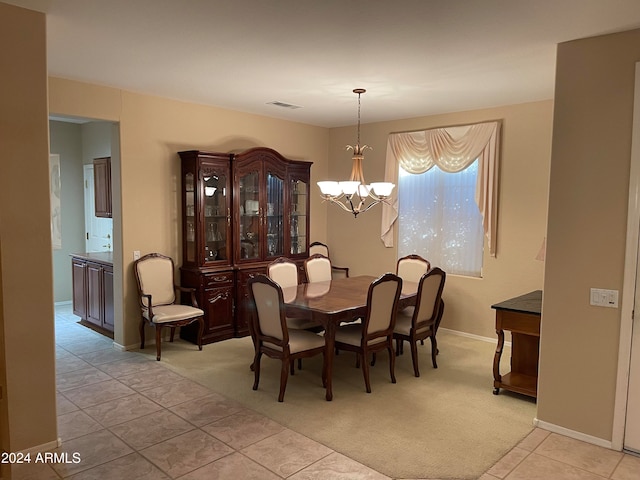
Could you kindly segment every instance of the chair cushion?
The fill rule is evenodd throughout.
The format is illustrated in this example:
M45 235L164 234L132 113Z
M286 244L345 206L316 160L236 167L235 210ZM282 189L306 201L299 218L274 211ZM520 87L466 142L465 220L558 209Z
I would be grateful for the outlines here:
M150 320L154 323L163 323L184 320L189 318L193 318L204 315L204 311L198 308L185 305L174 304L170 305L160 306L153 308L154 317ZM146 308L143 312L143 316L149 321L149 314Z
M396 317L396 321L394 329L394 333L409 336L412 325L413 312L410 312L412 314L408 316L408 312L402 311L397 313ZM416 333L420 334L431 330L431 326L426 326L419 329Z
M290 353L292 354L325 346L325 340L323 336L303 330L292 330L288 332L289 334L289 341ZM283 350L279 346L266 342L264 345L279 351Z
M362 338L362 324L346 324L348 325L341 326L336 330L335 337L335 341L346 344L360 347ZM386 341L386 337L379 337L368 342L370 345Z

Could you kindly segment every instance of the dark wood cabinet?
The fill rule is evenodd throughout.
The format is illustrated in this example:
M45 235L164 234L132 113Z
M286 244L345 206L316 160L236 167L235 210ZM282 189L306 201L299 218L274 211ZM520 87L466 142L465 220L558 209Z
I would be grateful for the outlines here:
M179 152L181 163L182 249L181 285L196 288L199 305L205 312L205 328L203 344L249 334L246 283L253 274L266 272L266 264L280 256L288 256L301 265L308 255L310 162L289 160L270 148L254 148L239 154L212 153L194 150ZM182 338L195 342L195 329L189 327L180 329Z
M110 332L114 330L113 270L111 258L111 253L82 254L72 254L73 300L73 313L81 318L81 323Z
M83 319L87 317L87 261L74 258L72 258L72 284L73 306L73 314Z
M95 207L95 217L112 218L112 197L111 174L111 157L104 157L93 159Z
M496 329L498 340L493 364L494 386L494 394L498 394L500 388L537 398L537 389L542 295L542 291L538 290L505 301L491 306L496 310ZM511 354L511 371L503 376L500 372L500 363L505 339L504 330L510 331L512 339Z

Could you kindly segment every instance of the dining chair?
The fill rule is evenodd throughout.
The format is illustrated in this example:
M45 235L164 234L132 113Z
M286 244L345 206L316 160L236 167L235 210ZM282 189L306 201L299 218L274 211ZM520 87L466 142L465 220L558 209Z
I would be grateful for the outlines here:
M310 244L309 249L309 255L311 256L317 253L323 255L328 258L331 259L328 246L321 242L315 241ZM332 264L332 278L341 278L348 277L349 268L337 266Z
M307 281L310 283L333 280L333 268L330 259L324 255L317 253L308 257L304 262L304 269ZM340 267L346 277L349 277L349 269L345 267Z
M265 275L258 275L249 279L248 286L250 302L255 314L251 316L255 338L254 376L253 390L257 390L259 384L261 359L262 355L281 360L280 387L278 401L283 402L290 367L296 359L310 357L323 354L322 383L326 386L326 363L325 359L326 349L325 340L323 336L304 330L288 329L285 314L285 308L282 289L278 284Z
M396 274L402 278L406 282L410 281L417 284L420 280L423 274L427 273L431 267L430 262L419 255L415 254L410 254L398 259L396 269ZM409 306L405 308L405 312L410 316L413 312L414 306ZM420 344L424 344L423 340Z
M156 253L152 253L143 256L134 262L134 270L137 283L139 301L141 309L141 320L139 328L141 340L141 350L145 345L145 324L155 327L157 360L160 361L162 332L163 327L170 328L170 342L173 342L176 328L198 321L200 325L197 336L197 343L199 350L202 350L202 336L204 328L204 311L198 307L194 288L180 287L174 283L174 264L172 258ZM184 305L177 303L178 299L175 295L177 291L189 294L191 305Z
M393 347L393 331L395 326L397 306L402 287L402 279L393 273L387 273L372 282L368 290L366 310L362 323L354 323L338 327L335 334L335 349L355 352L361 364L367 393L371 392L369 373L369 365L367 361L369 355L380 351L387 350L389 354L389 362L390 374L392 383L396 383L394 370L395 366L395 353Z
M276 283L283 289L287 289L298 285L298 266L288 258L284 257L279 257L267 266L267 276ZM296 317L286 316L287 328L292 329L310 330L317 334L325 329L317 322L312 320L311 315L301 317ZM302 358L298 359L298 369L302 368ZM292 365L291 374L294 374L293 363Z
M427 273L431 267L430 262L419 255L415 254L411 254L398 259L396 269L396 275L400 276L403 280L418 283L423 274Z
M404 341L410 342L414 376L419 377L417 342L430 337L431 343L431 352L433 368L437 368L436 356L438 352L436 336L438 325L444 310L444 304L442 296L446 278L446 273L441 269L437 267L432 269L421 277L418 287L416 305L412 312L401 311L397 313L396 322L393 332L393 336L396 341L396 354L401 354Z

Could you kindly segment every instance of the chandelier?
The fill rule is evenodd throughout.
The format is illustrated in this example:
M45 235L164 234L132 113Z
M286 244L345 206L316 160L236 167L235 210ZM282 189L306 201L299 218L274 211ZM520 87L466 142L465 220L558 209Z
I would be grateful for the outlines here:
M389 182L375 182L368 185L364 179L363 168L364 150L372 148L367 145L360 145L360 97L367 90L359 88L352 91L358 95L357 143L353 146L348 144L346 150L353 150L353 162L351 175L348 181L323 181L317 182L323 199L339 206L344 210L351 213L356 217L361 213L365 212L375 205L381 202L386 203L395 185Z

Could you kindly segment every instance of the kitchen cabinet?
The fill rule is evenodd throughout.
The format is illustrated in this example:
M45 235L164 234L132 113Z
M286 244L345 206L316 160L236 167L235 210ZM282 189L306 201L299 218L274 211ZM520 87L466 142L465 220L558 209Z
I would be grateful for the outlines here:
M98 331L114 332L113 269L112 256L111 252L100 253L72 254L73 313L81 318L81 323L91 327L97 327Z
M112 195L111 172L111 157L104 157L102 158L97 158L93 160L95 207L95 217L112 218Z

